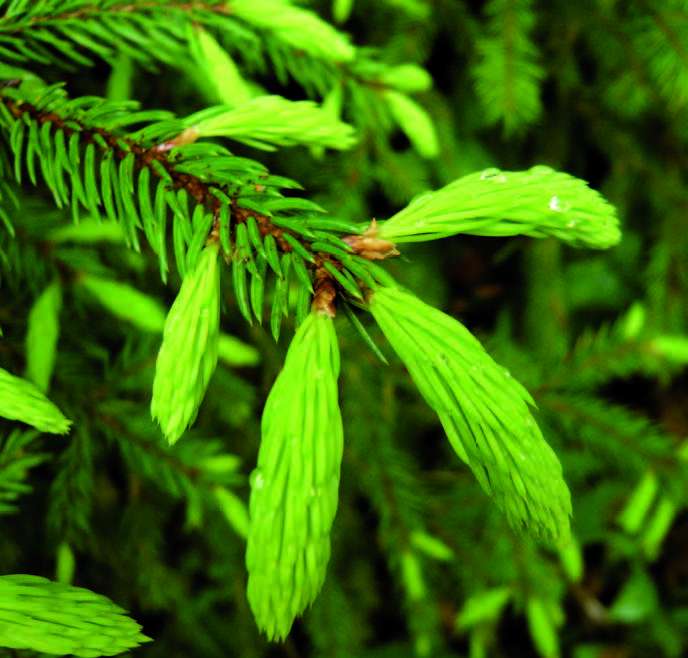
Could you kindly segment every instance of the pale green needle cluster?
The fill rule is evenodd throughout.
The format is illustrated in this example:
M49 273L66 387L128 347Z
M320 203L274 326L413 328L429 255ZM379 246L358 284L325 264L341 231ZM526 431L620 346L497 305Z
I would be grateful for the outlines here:
M148 641L147 637L140 632L141 628L135 621L125 615L123 610L107 598L88 590L50 581L41 577L25 575L0 575L0 646L18 650L27 649L57 655L73 655L82 658L117 655Z
M163 333L167 316L163 307L158 299L142 292L130 285L114 280L88 274L79 278L79 282L84 289L88 291L91 297L102 305L102 307L116 317L123 319L142 330L154 333ZM260 354L257 349L233 336L220 332L218 339L218 359L227 365L235 367L256 366L260 361Z
M485 491L492 496L513 527L554 543L565 543L569 538L570 497L557 456L545 441L527 406L534 403L529 394L505 369L494 362L474 336L456 320L421 301L413 295L392 287L380 287L370 299L370 310L386 337L405 365L424 398L438 415L454 450L469 466Z
M142 329L156 333L160 331L165 322L165 313L158 300L145 294L126 284L114 280L88 274L81 277L79 282L97 301L113 314L132 323Z
M212 107L191 115L185 120L185 124L201 137L228 137L263 150L274 150L276 146L292 146L296 145L317 146L339 149L347 149L355 143L354 129L311 101L291 101L275 94L253 98L237 107L223 106Z
M59 315L62 304L62 291L60 283L56 280L49 285L41 294L33 305L29 314L26 341L26 378L35 384L37 388L44 392L48 390L54 366L56 355L56 348L59 335Z
M0 367L0 416L8 419L22 422L30 425L43 432L61 434L68 433L72 422L67 419L56 405L52 402L32 383L26 380L15 376Z
M313 56L333 62L351 62L355 56L355 49L346 35L338 31L312 11L295 6L287 0L231 0L231 14L258 28L271 32L282 41Z
M295 618L311 604L322 587L330 554L330 531L336 513L343 443L343 431L338 399L339 352L332 318L313 311L300 326L289 348L284 367L269 394L262 420L262 436L257 467L251 476L250 522L246 561L249 574L248 598L258 625L270 639L282 639L287 635Z
M391 90L385 92L384 96L392 116L411 142L416 150L422 157L431 158L437 157L440 149L439 142L432 119L424 108L418 103L405 94Z
M195 419L209 382L217 364L218 352L220 305L220 275L218 261L218 244L214 243L205 247L193 272L188 273L165 321L163 340L157 359L151 406L151 414L158 423L170 444L176 442Z
M247 344L233 336L224 333L220 333L218 344L218 358L226 364L231 366L238 367L256 366L260 362L261 358L260 352L254 346Z
M496 237L522 235L539 238L553 236L572 245L604 249L613 246L620 241L621 236L616 209L582 180L544 166L536 166L526 171L515 172L490 169L465 176L439 190L422 195L387 221L379 224L378 237L397 243L432 240L460 233Z
M55 228L48 233L47 238L50 242L59 243L80 243L89 244L103 242L118 244L125 244L126 238L121 225L117 222L87 217L80 220L79 224L66 224Z
M380 75L379 82L384 85L392 88L404 93L416 93L428 91L432 87L433 83L432 78L426 70L415 64L406 63L391 67L385 71Z
M216 100L232 107L240 105L248 101L253 95L251 87L242 76L238 66L229 54L218 42L210 32L198 25L193 25L187 30L189 42L190 53L193 59L193 67L195 71L204 75L204 79L211 88L210 92Z

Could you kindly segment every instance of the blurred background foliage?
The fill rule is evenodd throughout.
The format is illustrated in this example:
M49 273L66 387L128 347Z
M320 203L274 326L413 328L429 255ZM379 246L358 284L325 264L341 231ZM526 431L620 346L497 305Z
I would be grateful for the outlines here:
M436 144L424 116L395 111L384 86L362 93L354 83L344 89L342 117L357 128L359 141L350 151L320 153L303 148L264 154L243 146L237 152L262 160L274 173L299 179L311 198L337 216L354 221L388 217L420 193L487 166L518 170L540 163L582 177L620 209L624 241L608 252L575 251L550 240L457 237L407 248L388 266L399 281L462 320L534 395L545 437L559 454L573 496L575 544L558 555L515 535L444 441L442 429L372 325L368 327L391 362L385 368L346 321L339 317L345 445L340 505L333 533L333 555L323 593L283 645L270 645L258 635L245 599L244 539L248 477L257 455L261 406L282 362L287 343L243 322L228 284L224 283L222 330L240 339L217 370L196 425L171 451L163 447L147 410L159 333L109 311L88 291L88 276L115 278L170 305L177 287L160 283L156 259L129 251L116 233L86 239L67 230L70 214L55 210L45 194L25 191L16 242L3 235L0 357L5 368L22 371L28 311L56 272L65 285L57 361L51 389L76 428L69 439L6 431L0 455L0 572L51 575L101 592L128 609L155 641L131 653L142 658L298 657L373 658L416 656L627 658L647 655L678 657L688 652L688 443L688 159L688 3L678 0L655 2L490 0L324 0L307 3L388 64L417 63L432 75L434 87L416 97L435 125ZM188 114L218 100L219 91L191 58L177 58L148 69L123 52L113 66L102 62L62 76L72 95L102 94ZM236 57L243 74L267 90L294 99L321 96L317 84L253 64L248 50Z

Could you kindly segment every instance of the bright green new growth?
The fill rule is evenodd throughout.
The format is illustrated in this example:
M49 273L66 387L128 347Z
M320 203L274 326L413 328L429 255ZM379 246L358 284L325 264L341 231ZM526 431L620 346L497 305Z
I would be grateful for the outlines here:
M621 235L615 208L582 180L544 166L536 166L526 171L514 172L491 169L465 176L439 190L422 195L386 222L379 224L379 237L396 243L431 240L461 233L496 237L522 235L539 238L553 236L572 245L604 249L619 243Z
M27 649L57 655L73 655L82 658L117 655L150 640L140 632L141 628L135 621L125 615L123 610L107 598L85 589L50 581L41 577L25 575L0 575L0 646L17 650Z
M414 64L405 63L391 68L384 72L380 77L380 82L392 88L405 93L416 93L428 91L432 86L433 82L431 77L426 70Z
M272 639L282 639L287 635L295 618L313 602L323 583L330 554L330 530L336 513L343 443L342 422L338 403L337 380L339 372L339 353L333 321L329 316L313 311L300 326L289 348L285 364L268 397L262 419L262 435L257 467L251 478L250 523L246 560L249 575L248 598L258 626Z
M439 144L434 125L426 110L405 94L394 91L388 91L384 94L392 116L409 139L418 153L424 158L435 158L439 153Z
M160 333L164 331L166 316L162 306L156 298L145 294L127 284L92 275L84 275L79 281L105 309L114 315L130 322L135 326L147 332ZM218 359L232 367L256 366L260 361L260 354L257 349L233 336L220 332L218 339Z
M248 84L243 78L236 64L227 52L208 31L200 26L189 27L188 34L190 53L195 61L196 67L204 71L216 100L232 107L238 106L250 100L253 95Z
M68 224L57 228L51 231L47 237L51 241L57 243L62 243L66 242L91 244L97 242L125 243L126 237L120 223L113 221L103 221L102 219L88 218L84 218L77 224Z
M220 277L218 261L218 244L214 243L205 247L193 272L188 273L166 319L162 345L157 358L151 409L152 418L158 421L163 432L170 444L175 443L195 419L208 384L217 364L218 352L220 297Z
M281 40L316 57L335 62L351 62L355 56L355 50L346 36L318 17L314 12L294 6L287 0L233 0L231 4L232 14L259 28L270 31Z
M564 543L570 508L558 465L528 416L528 397L456 322L397 292L385 269L367 260L397 255L392 244L445 237L455 234L556 236L570 243L604 247L619 239L614 211L582 182L542 167L525 172L484 171L417 200L386 224L358 225L379 203L404 204L429 182L501 160L522 164L534 157L584 164L591 156L611 163L604 183L630 214L651 207L652 221L635 225L620 257L572 258L552 242L527 246L524 262L504 262L488 278L525 274L517 308L501 309L494 339L506 363L536 390L547 432L568 446L562 457L581 498L577 529L584 544L603 539L613 557L648 563L682 512L687 469L677 467L674 437L616 404L633 395L617 379L688 363L685 258L681 157L653 158L652 133L661 122L672 145L687 137L680 108L688 102L688 69L675 44L688 35L687 0L630 8L619 2L590 3L580 10L535 5L534 0L489 0L481 10L476 3L411 0L305 2L301 0L0 0L0 49L10 61L37 68L54 86L0 62L0 240L2 284L9 290L2 319L25 316L25 290L42 291L57 276L66 290L57 374L61 400L83 400L83 427L40 475L54 477L25 502L26 519L45 504L51 535L40 564L58 547L56 572L64 582L125 563L145 578L125 579L133 601L179 622L150 653L173 655L181 645L204 656L260 653L245 605L230 605L238 579L226 523L249 542L250 598L260 626L272 637L282 638L322 582L336 497L341 431L336 398L336 368L312 364L337 350L330 318L308 315L312 305L345 315L380 361L387 361L354 310L372 296L373 311L446 428L453 445L517 527ZM382 369L353 346L346 414L355 482L349 482L349 508L339 553L345 564L329 566L330 585L300 631L311 654L364 656L376 636L379 606L369 571L385 556L396 593L392 603L408 634L380 652L401 656L441 656L455 649L445 603L468 597L456 627L469 632L470 656L507 654L493 636L505 607L526 616L539 654L557 656L557 603L584 577L585 565L574 540L548 555L529 541L515 543L493 508L466 470L420 472L417 407L398 399L399 369ZM239 492L239 457L223 451L254 424L257 380L220 372L198 436L163 451L137 403L150 373L152 340L134 329L163 333L167 308L135 288L161 293L156 283L146 280L154 251L162 278L197 280L179 310L178 333L158 371L159 406L178 437L195 415L206 387L211 338L200 339L198 261L210 234L231 264L236 306L250 323L269 324L276 341L286 317L305 322L266 408L259 470L254 474L251 518ZM34 432L19 427L0 439L0 512L14 511L15 498L31 489L26 472L47 459ZM270 159L280 173L301 179L332 214L290 191L302 188L231 147L232 138L259 148L305 144L314 156L354 142L343 117L355 127L361 143L351 153L308 165L304 149ZM628 631L676 656L684 619L642 606L642 625ZM624 307L642 290L648 315L598 332L575 337L588 317ZM26 375L48 384L51 341L41 341L42 316L30 314ZM418 288L437 288L436 250L424 250L416 264L390 264ZM97 78L111 66L106 100L63 93L97 60ZM375 47L355 49L313 12L346 20L354 9L352 29L369 28ZM170 560L159 544L175 533L180 502L199 541L184 542L184 560ZM256 364L258 351L220 333L216 358L237 366ZM328 482L310 498L304 486L320 458L332 461ZM530 128L545 109L542 124L523 141L498 141L486 125L500 122L508 135ZM620 507L624 481L648 469L613 529L606 527ZM586 644L562 649L566 656L615 650L601 637L585 637ZM374 519L374 542L349 566L347 552ZM456 256L486 268L492 251L477 244ZM15 322L7 321L7 363L21 361ZM616 462L599 487L585 487L608 451ZM418 104L411 96L432 87L424 62L442 74L441 88ZM87 333L77 326L83 299L109 311L91 316ZM162 91L165 110L141 110L134 98L144 81L143 108ZM94 518L119 519L104 548ZM12 561L30 535L19 531L2 556ZM173 81L144 72L155 65L180 69ZM322 104L264 96L256 77L271 90ZM196 597L200 557L212 582ZM598 47L594 79L577 80ZM408 136L415 150L396 148L396 125ZM456 67L435 55L445 45L460 58ZM47 208L45 191L74 218ZM646 194L626 194L639 177L647 184ZM442 163L423 162L441 150L432 120L442 137ZM264 370L272 371L279 349L269 349ZM645 286L626 275L647 270ZM232 429L219 441L207 440L224 426ZM114 447L123 465L110 474ZM546 109L539 100L545 78L549 97ZM96 79L75 87L100 92ZM107 270L122 283L90 275ZM624 622L611 604L607 621ZM566 144L572 128L583 146ZM657 91L669 107L650 105ZM14 196L30 211L12 211ZM593 624L605 636L604 615ZM130 479L134 496L119 491Z
M120 282L93 275L84 275L79 282L103 306L114 315L130 322L143 330L153 332L160 332L165 322L165 314L163 308L157 300L140 292L131 286Z
M254 347L241 341L235 337L224 333L220 333L218 344L218 358L227 364L235 367L250 366L256 366L260 361L260 352Z
M347 149L355 142L354 129L349 125L340 121L330 113L324 111L312 101L291 101L279 96L259 96L244 103L238 107L219 106L206 109L187 117L184 124L197 132L200 137L229 137L233 139L264 150L275 150L274 146L292 146L297 145L320 146L338 149Z
M333 0L332 9L334 20L339 23L346 21L349 17L353 8L354 0Z
M43 392L48 390L55 362L57 341L59 336L59 315L62 304L62 293L59 281L53 281L41 294L33 305L29 314L26 341L26 378L35 384L37 388Z
M515 529L529 532L545 541L565 543L569 536L570 497L557 456L545 441L528 408L533 402L527 391L487 354L479 342L459 322L421 301L413 295L392 287L381 287L370 298L370 310L386 337L405 365L424 398L438 415L454 450L469 466L485 491L490 494Z
M15 376L0 367L0 416L8 419L22 422L30 425L43 432L61 434L65 434L69 431L71 423L53 403L32 383L26 380Z

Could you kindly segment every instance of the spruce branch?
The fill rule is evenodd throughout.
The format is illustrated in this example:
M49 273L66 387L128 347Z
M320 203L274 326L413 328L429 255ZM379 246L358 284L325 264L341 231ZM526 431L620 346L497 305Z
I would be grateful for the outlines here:
M620 645L679 656L686 644L682 616L656 592L675 589L674 539L679 538L688 477L682 369L688 365L688 235L685 225L688 0L582 3L493 0L481 3L418 0L0 0L0 345L6 382L0 396L9 429L0 435L0 513L13 513L0 559L10 573L29 560L43 576L56 557L58 580L113 578L108 593L128 607L153 615L157 645L131 654L224 656L270 654L437 656L463 650L474 657L528 651L545 656L609 653ZM51 597L5 606L0 585L0 643L11 656L52 648L87 655L124 648L96 626L107 617L84 603L71 611ZM571 166L616 202L629 227L618 250L588 259L565 246L608 248L621 238L616 210L582 180L541 166L525 171L529 161ZM257 348L219 332L246 322L268 325L276 340L290 315L298 327L287 352L250 326ZM317 595L321 597L291 642L266 649L257 632L281 639ZM541 549L532 539L566 542L570 511L570 486L576 537L557 553ZM43 437L21 419L61 431L69 425L51 399L75 421L69 437ZM590 626L582 636L565 591L580 602ZM386 270L431 299L436 309L403 290ZM264 409L260 447L256 435L257 407L275 378ZM36 74L50 81L75 80L71 99L59 85L46 86ZM141 640L134 622L121 620L132 647ZM260 365L246 379L215 363L234 367ZM159 90L166 111L143 110ZM319 17L350 17L343 31ZM316 187L305 192L278 169ZM486 351L467 329L486 331ZM35 542L36 528L44 525L51 541ZM110 101L82 95L106 87ZM441 82L433 92L423 61ZM510 170L485 169L494 158ZM346 361L339 387L339 349ZM371 222L372 208L390 212ZM227 533L227 522L248 545ZM457 628L470 636L456 645Z
M284 278L277 251L288 255L297 276L311 288L315 271L319 283L317 305L334 313L334 292L362 298L358 280L374 286L375 273L367 268L365 255L356 254L336 233L359 231L355 224L315 216L322 209L305 200L280 195L278 187L296 187L292 181L269 175L260 164L233 156L221 146L194 142L183 122L175 121L166 113L134 112L132 105L70 102L58 86L34 92L34 103L23 99L20 91L7 86L0 93L1 106L6 109L4 120L15 155L15 174L20 181L24 165L32 182L37 183L36 155L41 153L40 170L58 205L70 204L76 218L79 204L96 215L102 207L111 220L122 222L128 242L138 250L141 227L160 260L161 273L166 277L166 228L168 214L174 218L173 239L178 268L182 275L194 265L206 240L219 240L225 256L242 269L234 283L240 298L243 269L262 281L255 262L267 262L278 278ZM163 119L132 134L123 133L122 126L151 120ZM247 302L243 307L249 321L252 316ZM189 202L197 205L191 213ZM254 294L254 313L258 311Z
M531 0L491 0L485 10L488 17L487 31L476 43L478 59L472 70L477 93L489 124L502 122L506 136L521 131L537 120L542 110L540 95L540 85L545 73L540 63L538 50L531 37L536 20L536 14Z
M30 470L48 459L48 453L35 452L33 444L37 442L38 432L32 430L22 432L16 428L5 437L0 438L0 515L12 514L17 511L16 501L23 494L30 492L32 487L27 481Z
M57 472L51 484L47 518L50 534L56 541L66 541L71 545L81 547L87 544L92 522L92 512L96 491L94 471L94 455L95 445L86 429L81 423L70 439L70 443L60 455Z
M130 404L120 401L100 404L96 410L98 419L103 422L107 436L117 445L124 459L132 469L152 482L159 488L175 498L186 498L190 506L196 504L201 495L209 499L222 487L235 486L244 480L238 472L240 461L235 455L223 451L223 446L217 441L202 441L188 440L177 444L172 448L162 445L150 430L150 423L143 418L132 416L123 421L120 416L123 411L130 415L135 411Z
M264 73L270 61L281 84L287 86L290 76L305 89L309 97L330 99L346 91L354 99L376 108L373 112L355 113L358 127L367 132L377 130L385 124L384 115L390 115L410 137L417 151L429 158L437 155L438 143L431 118L425 110L407 95L427 91L432 85L431 77L420 66L408 63L394 65L378 60L369 51L352 46L347 35L338 31L311 10L297 6L286 0L252 0L181 2L148 1L138 2L72 0L66 12L63 4L53 0L34 3L17 0L0 5L0 53L10 62L23 66L33 63L58 66L68 70L94 65L96 57L116 66L123 56L147 68L173 63L195 82L204 96L235 106L239 110L257 94L253 86L248 89L231 57L237 56L241 68L256 74ZM28 70L4 67L4 77L35 77Z
M672 110L677 111L685 108L688 98L686 91L688 56L688 41L686 37L686 28L688 24L688 15L685 10L685 3L680 0L670 0L656 7L646 2L639 3L646 11L633 22L633 39L640 54L644 60L648 71L666 102Z
M348 427L347 462L357 475L355 484L370 501L379 518L377 536L399 589L404 595L404 609L406 621L417 647L435 647L440 623L439 612L423 558L429 557L432 551L437 557L439 541L423 532L428 500L418 468L411 456L396 444L398 407L389 371L371 372L360 368L360 364L351 364L344 376L349 383L344 409ZM370 377L382 388L381 395L372 397L366 394L363 380ZM370 417L380 417L380 422L370 423ZM447 560L447 547L443 546Z
M605 325L594 331L588 330L579 336L573 348L547 375L537 389L538 393L555 391L559 389L578 390L590 390L614 379L625 378L637 373L652 376L683 366L688 360L688 356L680 351L681 345L685 351L685 339L678 341L679 351L670 349L674 337L660 334L653 336L644 331L628 334L626 329L633 314L633 308L613 325ZM663 349L666 340L667 349Z
M571 392L551 393L542 394L537 398L543 409L551 413L554 421L571 435L595 450L602 452L618 461L626 473L631 468L639 474L650 465L660 472L666 474L668 479L676 478L684 467L675 457L675 441L645 417L634 413L618 405L612 404L585 393Z
M69 69L75 66L93 66L95 57L114 63L119 54L123 54L149 68L178 61L190 50L199 49L192 31L200 26L225 38L241 55L247 66L257 71L265 69L265 56L272 60L281 82L286 83L287 71L313 95L323 95L343 82L375 92L394 91L413 93L427 90L431 85L430 76L415 64L390 65L379 61L350 43L347 35L335 29L312 11L283 0L140 0L133 2L129 0L73 0L66 11L62 0L52 0L30 3L25 0L3 0L0 4L0 52L9 62L51 64ZM303 58L308 58L312 71L303 67Z

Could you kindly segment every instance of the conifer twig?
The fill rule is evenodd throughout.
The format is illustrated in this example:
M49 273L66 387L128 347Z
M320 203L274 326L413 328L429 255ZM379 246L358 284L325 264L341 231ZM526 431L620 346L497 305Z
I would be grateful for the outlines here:
M106 144L120 162L130 153L134 153L134 167L137 171L150 166L153 161L159 163L172 180L174 190L185 189L191 198L211 212L216 219L209 240L217 240L218 224L217 220L222 202L210 189L219 187L205 182L193 174L177 172L170 158L170 152L173 148L194 141L195 137L185 131L176 138L148 148L142 146L134 140L114 134L106 129L81 125L78 130L74 128L75 119L70 118L68 122L56 112L40 110L31 104L4 97L0 99L15 118L19 119L26 115L42 126L50 122L52 133L61 130L67 138L78 131L82 145L93 144L103 152L102 144ZM315 272L316 282L314 306L334 316L338 284L332 273L325 267L326 263L340 271L344 266L335 254L311 250L308 243L297 233L275 225L267 215L241 206L237 196L228 194L231 204L232 225L231 230L235 233L237 225L246 224L251 217L255 220L262 237L269 235L273 237L279 250L285 254L294 251L293 241L296 240L303 249L311 254L312 258L305 261L305 266ZM360 249L352 245L352 251L361 257L370 260L398 253L392 247L382 256L375 250ZM150 167L151 174L159 180L163 177L155 168ZM255 190L261 192L261 185L256 183Z

